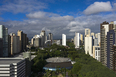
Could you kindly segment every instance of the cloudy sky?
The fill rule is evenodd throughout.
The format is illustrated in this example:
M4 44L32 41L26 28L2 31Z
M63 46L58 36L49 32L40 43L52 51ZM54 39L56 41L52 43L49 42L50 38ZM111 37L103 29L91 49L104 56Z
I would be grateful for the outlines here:
M92 32L98 33L99 31L100 33L100 23L107 21L107 22L114 21L116 20L116 0L109 0L111 1L103 0L0 0L0 23L1 25L5 25L8 29L9 33L13 32L15 33L19 30L21 30L28 35L29 38L32 38L34 35L39 34L40 34L41 30L45 30L47 34L51 32L52 33L53 33L55 39L59 39L61 38L61 34L63 34L63 33L67 35L67 38L71 38L74 37L75 32L80 32L78 33L84 34L84 29L86 28L90 28Z

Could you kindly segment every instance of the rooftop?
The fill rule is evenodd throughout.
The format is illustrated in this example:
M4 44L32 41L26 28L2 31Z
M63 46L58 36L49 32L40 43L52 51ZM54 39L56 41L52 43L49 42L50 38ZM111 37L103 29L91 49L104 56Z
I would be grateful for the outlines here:
M72 60L70 58L58 57L54 57L46 59L47 62L68 62Z
M8 64L17 63L21 61L22 60L24 59L11 58L0 58L0 64Z
M60 67L61 68L72 67L72 66L71 62L61 62L57 63L50 63L45 65L44 67L55 68Z

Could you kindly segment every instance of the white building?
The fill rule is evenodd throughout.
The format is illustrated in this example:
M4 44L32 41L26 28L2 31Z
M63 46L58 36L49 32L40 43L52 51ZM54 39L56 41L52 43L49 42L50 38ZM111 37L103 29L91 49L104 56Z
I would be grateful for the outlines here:
M91 57L93 53L92 52L92 46L93 48L92 41L93 43L92 38L91 36L87 36L89 37L85 37L84 48L85 46L85 53L90 55Z
M100 43L100 33L98 33L98 46Z
M100 61L100 46L93 46L93 58L98 59L96 60Z
M62 45L65 46L66 46L66 35L64 34L62 34Z
M79 48L81 44L81 38L80 40L81 36L80 38L80 33L75 33L74 41L75 47L75 48Z
M87 28L86 27L85 32L84 45L85 53L90 55L91 57L93 55L92 51L93 47L93 37L91 37L91 31L91 30ZM92 33L93 36L95 34L93 33Z

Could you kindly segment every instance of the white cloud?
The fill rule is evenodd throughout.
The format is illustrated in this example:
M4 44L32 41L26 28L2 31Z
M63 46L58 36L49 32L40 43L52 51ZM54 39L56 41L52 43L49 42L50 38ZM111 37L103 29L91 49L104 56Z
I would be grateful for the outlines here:
M25 15L29 18L41 18L52 17L56 17L60 15L52 13L39 11L38 12L30 13Z
M43 9L47 8L47 5L44 3L37 0L6 0L6 2L4 2L4 4L0 6L0 12L7 12L20 13L28 12L37 11L41 9Z
M90 28L92 31L93 32L97 33L100 32L100 23L104 22L105 21L109 21L107 22L114 21L116 20L116 14L112 14L101 16L103 15L95 15L83 16L79 16L75 18L71 16L61 16L57 14L45 12L45 14L41 17L36 18L33 14L36 14L34 13L29 13L34 17L27 19L26 19L22 21L5 21L7 22L0 21L0 25L1 24L5 25L8 29L9 33L12 32L16 33L18 29L19 30L23 30L25 34L26 33L27 33L29 38L30 38L37 34L40 34L41 30L46 30L47 33L51 32L52 34L53 32L54 38L61 38L61 34L63 33L67 35L67 38L72 36L73 37L74 37L74 33L77 32L84 34L84 29L86 28ZM48 15L51 14L50 16Z
M113 10L111 5L109 1L107 2L95 2L89 6L84 10L84 14L88 15L93 14L99 13L102 12L108 12Z

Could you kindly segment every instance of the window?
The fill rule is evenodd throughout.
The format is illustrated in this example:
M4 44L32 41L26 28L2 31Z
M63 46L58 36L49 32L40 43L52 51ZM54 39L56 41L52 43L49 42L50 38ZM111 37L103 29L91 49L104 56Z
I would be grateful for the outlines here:
M97 47L95 47L95 50L97 50Z
M96 57L97 55L97 50L96 52Z

